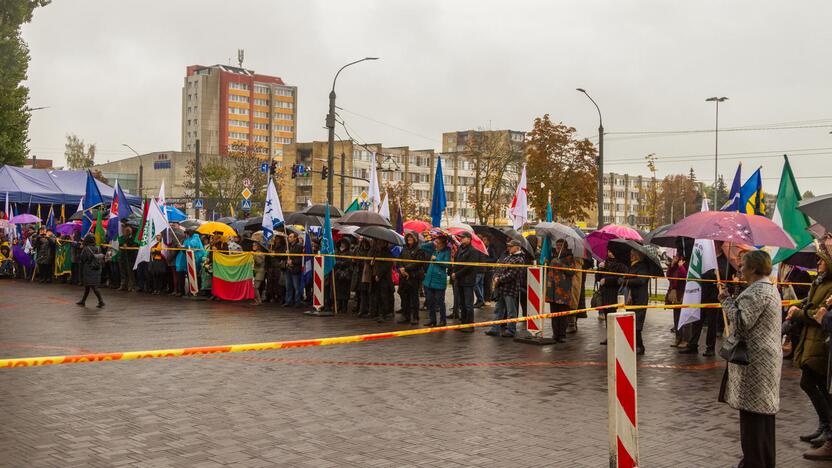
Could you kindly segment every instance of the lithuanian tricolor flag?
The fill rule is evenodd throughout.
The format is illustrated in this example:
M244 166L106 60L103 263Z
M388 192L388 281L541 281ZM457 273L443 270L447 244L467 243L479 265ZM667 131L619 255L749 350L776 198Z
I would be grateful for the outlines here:
M254 298L253 279L253 253L227 254L213 252L213 271L212 294L220 299L236 301Z

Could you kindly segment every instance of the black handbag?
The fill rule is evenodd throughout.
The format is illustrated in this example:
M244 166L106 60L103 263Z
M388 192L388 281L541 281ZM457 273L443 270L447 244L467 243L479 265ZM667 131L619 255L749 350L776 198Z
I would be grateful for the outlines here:
M749 365L747 344L745 340L739 337L737 333L739 327L735 326L731 334L723 340L723 343L719 353L721 357L725 359L730 363L741 365ZM741 311L737 308L737 326L741 321Z

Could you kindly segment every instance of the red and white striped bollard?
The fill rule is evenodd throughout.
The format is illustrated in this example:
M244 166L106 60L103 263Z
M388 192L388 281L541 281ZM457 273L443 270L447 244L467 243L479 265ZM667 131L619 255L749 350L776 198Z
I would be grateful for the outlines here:
M632 311L607 314L608 382L609 434L609 468L636 468L639 462L638 443L636 355L635 348L635 315Z

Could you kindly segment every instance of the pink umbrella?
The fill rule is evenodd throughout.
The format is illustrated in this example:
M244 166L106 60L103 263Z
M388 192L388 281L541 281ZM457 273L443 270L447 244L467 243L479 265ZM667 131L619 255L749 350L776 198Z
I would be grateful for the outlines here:
M610 240L617 239L622 239L639 241L643 240L641 235L634 229L620 225L610 224L589 234L585 239L593 254L599 259L605 259L607 256L607 245Z
M666 232L666 236L685 236L697 239L708 239L747 245L782 247L793 249L796 245L789 235L780 227L764 216L746 214L737 212L706 211L696 213L685 218L677 223Z
M403 223L403 229L417 232L421 233L432 228L431 224L428 222L417 220L408 220Z
M40 223L41 219L34 215L30 214L24 214L20 214L11 218L10 222L14 224L21 224Z
M454 235L458 235L464 232L466 232L471 235L471 245L472 247L485 255L489 255L488 254L487 248L484 243L478 235L463 228L455 227L450 227L446 230Z

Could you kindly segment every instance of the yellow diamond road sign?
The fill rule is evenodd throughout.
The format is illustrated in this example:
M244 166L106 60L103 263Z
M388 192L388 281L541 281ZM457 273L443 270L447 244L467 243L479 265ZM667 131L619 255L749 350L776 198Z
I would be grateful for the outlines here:
M242 192L242 195L245 199L249 199L251 197L252 193L248 188L244 188Z

